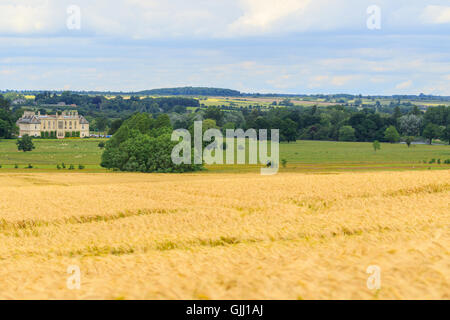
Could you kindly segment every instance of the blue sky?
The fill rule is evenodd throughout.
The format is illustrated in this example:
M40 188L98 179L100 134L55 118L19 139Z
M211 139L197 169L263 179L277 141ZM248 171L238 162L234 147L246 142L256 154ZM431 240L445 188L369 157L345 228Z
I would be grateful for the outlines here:
M450 95L450 0L393 0L387 1L345 0L190 0L95 0L0 0L0 89L45 89L134 91L147 89L190 85L232 88L246 92L388 94L427 94ZM381 29L369 30L366 21L372 16L366 12L371 4L380 7ZM66 10L72 4L80 9L80 29L69 29L66 22L74 16Z

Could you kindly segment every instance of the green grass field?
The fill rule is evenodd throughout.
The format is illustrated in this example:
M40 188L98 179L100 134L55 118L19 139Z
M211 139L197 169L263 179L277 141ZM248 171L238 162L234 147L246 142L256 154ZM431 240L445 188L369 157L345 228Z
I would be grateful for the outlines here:
M280 170L305 171L340 171L363 170L388 170L433 169L450 169L450 165L443 164L444 159L450 159L450 145L413 145L409 148L403 144L391 144L385 143L381 144L381 150L374 152L371 143L314 141L298 141L294 143L281 143L280 148L280 159L287 159L287 167ZM73 164L77 168L79 164L84 165L88 171L105 171L99 166L102 150L98 147L99 139L73 140L43 140L35 139L34 143L36 147L35 151L23 153L18 151L14 140L0 140L0 164L3 170L19 170L14 168L17 163L21 171L30 164L35 168L31 170L56 170L56 165L63 163L67 165ZM207 167L209 172L235 172L257 170L260 166L252 165L215 165ZM441 164L428 164L432 158L441 160Z
M298 141L295 143L283 143L281 149L281 158L285 157L288 161L300 163L311 164L317 163L324 164L334 164L338 163L357 164L385 164L402 163L406 164L415 163L425 160L438 159L450 159L450 146L446 145L413 145L409 148L404 144L399 144L381 143L381 150L374 152L372 143L356 142L340 142L318 141Z
M31 152L18 152L16 144L16 140L0 140L0 165L2 165L2 169L14 168L16 163L21 168L30 164L39 169L56 169L57 164L65 163L67 165L72 164L76 166L80 164L84 165L87 169L100 169L99 163L102 151L98 146L100 139L87 139L83 140L79 139L73 140L69 139L61 140L45 140L35 139L33 141L36 148Z
M280 143L280 160L287 159L287 167L279 170L288 171L317 172L344 171L407 170L450 169L450 165L443 164L444 160L450 159L450 146L446 145L413 145L409 148L404 144L397 144L381 143L381 149L376 152L373 150L372 143L352 142L310 141L300 140L294 143ZM243 172L247 171L258 170L261 166L243 166L233 165L227 166L217 165L209 166L210 172ZM433 164L428 163L433 159L437 161ZM441 164L436 163L439 158L441 160Z

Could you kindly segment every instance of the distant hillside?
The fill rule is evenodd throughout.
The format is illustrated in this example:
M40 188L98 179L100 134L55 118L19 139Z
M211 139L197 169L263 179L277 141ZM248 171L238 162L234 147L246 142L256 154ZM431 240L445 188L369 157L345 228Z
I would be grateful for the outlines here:
M178 95L182 95L205 96L241 96L240 92L235 90L219 88L197 87L180 87L178 88L167 88L147 90L143 91L137 92L137 94L148 95L171 95L169 96Z

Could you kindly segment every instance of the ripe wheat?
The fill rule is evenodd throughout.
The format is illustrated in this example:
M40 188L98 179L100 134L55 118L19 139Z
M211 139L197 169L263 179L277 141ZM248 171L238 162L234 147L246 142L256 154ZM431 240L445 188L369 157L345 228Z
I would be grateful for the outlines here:
M125 299L358 299L449 299L450 248L450 171L396 172L324 174L281 173L274 176L262 176L254 174L195 174L173 175L58 173L0 174L0 298ZM81 290L69 290L66 286L68 265L79 265L81 269ZM368 290L366 268L374 264L381 268L381 290Z

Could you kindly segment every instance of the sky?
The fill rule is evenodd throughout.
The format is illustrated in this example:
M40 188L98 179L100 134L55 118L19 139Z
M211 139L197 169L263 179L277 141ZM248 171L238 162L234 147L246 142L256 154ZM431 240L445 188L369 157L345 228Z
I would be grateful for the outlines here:
M189 0L0 0L0 90L63 90L136 91L157 88L185 86L203 86L235 89L244 92L310 94L342 93L372 95L415 94L421 93L450 96L450 0Z

